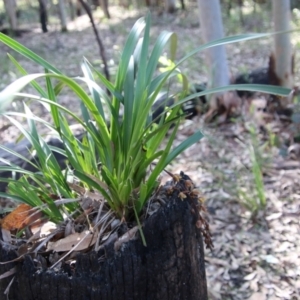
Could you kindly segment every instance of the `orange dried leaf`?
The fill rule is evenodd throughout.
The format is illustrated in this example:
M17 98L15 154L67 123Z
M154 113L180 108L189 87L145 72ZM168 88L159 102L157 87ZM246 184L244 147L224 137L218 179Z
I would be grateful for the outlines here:
M41 218L41 212L36 212L32 211L32 207L26 204L20 204L18 207L2 219L0 222L2 228L11 231L16 230L20 230L27 226L31 224L40 218Z

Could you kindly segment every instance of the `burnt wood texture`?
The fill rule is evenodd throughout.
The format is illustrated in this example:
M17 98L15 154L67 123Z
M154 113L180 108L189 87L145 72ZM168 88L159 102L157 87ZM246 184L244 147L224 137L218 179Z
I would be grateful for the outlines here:
M58 270L53 270L36 263L38 259L28 255L23 260L0 265L0 275L14 267L17 269L13 282L9 289L9 299L16 300L101 300L136 300L207 300L207 289L205 271L203 243L200 231L195 225L195 216L188 201L179 199L175 194L169 201L154 214L146 220L143 229L147 244L147 248L143 246L140 237L123 244L117 253L113 248L113 244L106 246L104 250L77 255L75 266L64 265ZM0 262L16 259L16 254L0 243ZM0 299L5 299L3 293L13 276L0 280Z

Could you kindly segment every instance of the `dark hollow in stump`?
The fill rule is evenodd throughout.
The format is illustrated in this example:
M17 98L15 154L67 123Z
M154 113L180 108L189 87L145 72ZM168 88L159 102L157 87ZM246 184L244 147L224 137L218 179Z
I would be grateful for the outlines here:
M195 216L187 199L182 200L174 196L167 203L145 221L143 230L147 243L147 247L143 246L140 236L136 239L123 244L118 252L114 251L113 244L108 245L103 251L78 254L74 270L65 264L60 270L44 269L38 266L32 257L28 255L21 261L12 262L8 264L0 265L0 275L14 267L18 269L9 291L9 300L48 300L68 300L91 299L116 300L120 299L179 300L207 300L207 289L205 271L203 242L201 232L195 225ZM14 259L17 255L12 250L8 251L6 246L0 245L0 261L2 262ZM5 299L3 293L11 280L11 276L0 281L0 299Z

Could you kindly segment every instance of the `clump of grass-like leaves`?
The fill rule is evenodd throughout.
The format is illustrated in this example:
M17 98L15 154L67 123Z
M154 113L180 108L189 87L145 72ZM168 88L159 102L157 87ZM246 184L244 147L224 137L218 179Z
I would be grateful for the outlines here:
M45 68L45 74L28 74L11 55L10 58L24 76L5 89L1 94L1 102L10 101L16 96L41 102L49 107L53 123L51 124L33 114L28 105L24 101L24 113L3 113L21 132L30 142L38 159L34 166L39 172L30 172L7 162L7 166L2 166L1 170L8 170L24 174L20 180L9 179L9 197L25 202L33 207L40 206L53 221L62 221L62 210L55 203L53 199L68 199L77 198L77 193L71 188L74 182L88 190L95 190L101 193L118 218L126 220L130 216L139 215L145 203L158 184L157 179L159 175L174 158L184 150L201 139L202 135L199 131L172 150L173 143L180 120L180 105L171 109L155 123L152 119L152 106L159 93L169 78L180 73L177 69L154 76L160 58L167 42L171 40L171 51L175 54L176 36L168 32L161 33L150 53L150 17L146 22L144 18L137 21L129 35L118 66L115 83L108 82L85 58L81 66L84 76L75 78L68 77L32 52L9 38L2 35L1 40L17 51L32 59ZM59 105L58 96L66 85L81 101L82 119L68 109ZM64 147L59 149L49 146L38 133L35 122L43 123L62 140ZM66 118L66 114L72 116L84 129L86 133L82 140L77 140L71 130ZM53 153L56 151L67 158L68 168L62 171ZM29 83L36 89L38 95L16 93ZM29 129L24 129L22 125L14 119L13 114L27 118ZM76 202L64 204L63 209L73 212L77 206ZM45 77L46 90L34 80ZM170 132L166 145L163 150L161 146L168 131ZM83 89L81 83L88 85L88 93ZM19 155L11 150L5 149L15 155ZM111 97L104 89L110 90ZM109 112L105 114L105 104ZM144 30L142 39L139 37ZM101 82L101 86L96 82Z
M44 68L46 72L39 74L28 74L18 62L9 54L11 60L23 76L10 85L0 93L1 111L15 98L28 99L42 103L48 108L52 119L51 124L33 114L29 105L24 102L24 113L2 112L8 119L19 128L24 137L28 139L36 153L37 161L33 163L12 150L1 147L31 164L39 171L30 172L8 162L0 167L0 171L11 171L23 174L20 180L2 179L9 182L8 193L0 196L9 197L26 203L34 207L40 207L53 222L61 222L65 212L74 213L79 206L77 202L78 190L90 191L100 193L119 219L127 220L133 216L138 217L144 205L158 185L158 176L179 154L202 138L202 133L198 131L176 147L172 148L180 120L180 105L196 96L233 89L269 91L286 96L289 90L253 85L244 85L212 89L184 98L187 82L178 68L179 64L198 51L218 45L266 36L262 34L249 34L226 38L203 45L182 59L170 69L168 69L157 75L155 71L166 44L170 41L171 59L174 59L176 47L176 35L169 32L162 32L151 49L150 44L150 16L137 21L130 32L118 65L115 82L110 82L84 58L82 66L83 77L72 78L65 75L46 61L19 43L0 33L0 41ZM157 120L152 120L152 107L157 97L170 78L180 75L183 86L183 92L177 95L178 101L171 107L165 111L164 116ZM81 102L81 118L59 103L58 98L63 88L69 88ZM40 122L46 126L60 138L64 145L63 150L49 146L39 134L35 122ZM76 139L67 120L66 115L73 117L82 126L86 133L81 141ZM68 163L68 167L62 171L53 153L56 152L64 156ZM27 130L12 116L23 116L29 121ZM21 89L30 84L35 88L37 94L20 93ZM45 79L45 87L39 84L36 79ZM167 133L169 133L165 146L161 148ZM56 199L65 199L60 207ZM83 85L88 86L88 91L83 89Z
M249 144L249 153L251 164L252 178L248 187L247 186L248 191L246 192L241 189L239 191L241 202L245 207L246 209L250 211L253 217L257 215L259 212L263 212L266 208L267 202L264 184L263 177L263 152L266 145L259 145L258 134L256 131L254 125L249 128L251 138L251 142Z

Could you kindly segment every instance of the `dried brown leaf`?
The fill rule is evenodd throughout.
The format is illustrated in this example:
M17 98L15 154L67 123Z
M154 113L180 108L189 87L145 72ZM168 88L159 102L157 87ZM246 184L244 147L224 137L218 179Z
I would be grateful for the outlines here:
M115 251L117 251L119 250L123 243L128 242L128 241L133 239L134 238L136 233L138 229L138 226L136 226L132 228L123 235L114 243L114 247Z
M42 215L42 212L33 212L32 207L28 205L23 203L24 204L21 204L15 209L1 220L0 221L1 227L9 231L20 230L29 225L41 219Z
M51 251L52 250L58 252L63 252L72 250L81 251L79 250L84 250L91 246L96 242L97 236L97 235L92 233L89 231L83 231L85 232L78 233L74 233L66 237L55 242L49 242L47 247L47 251Z
M256 293L253 293L249 299L250 300L263 300L267 299L267 295L263 293L259 292L254 292Z
M14 267L12 268L6 272L0 275L0 280L10 276L16 273L17 271L17 267Z

